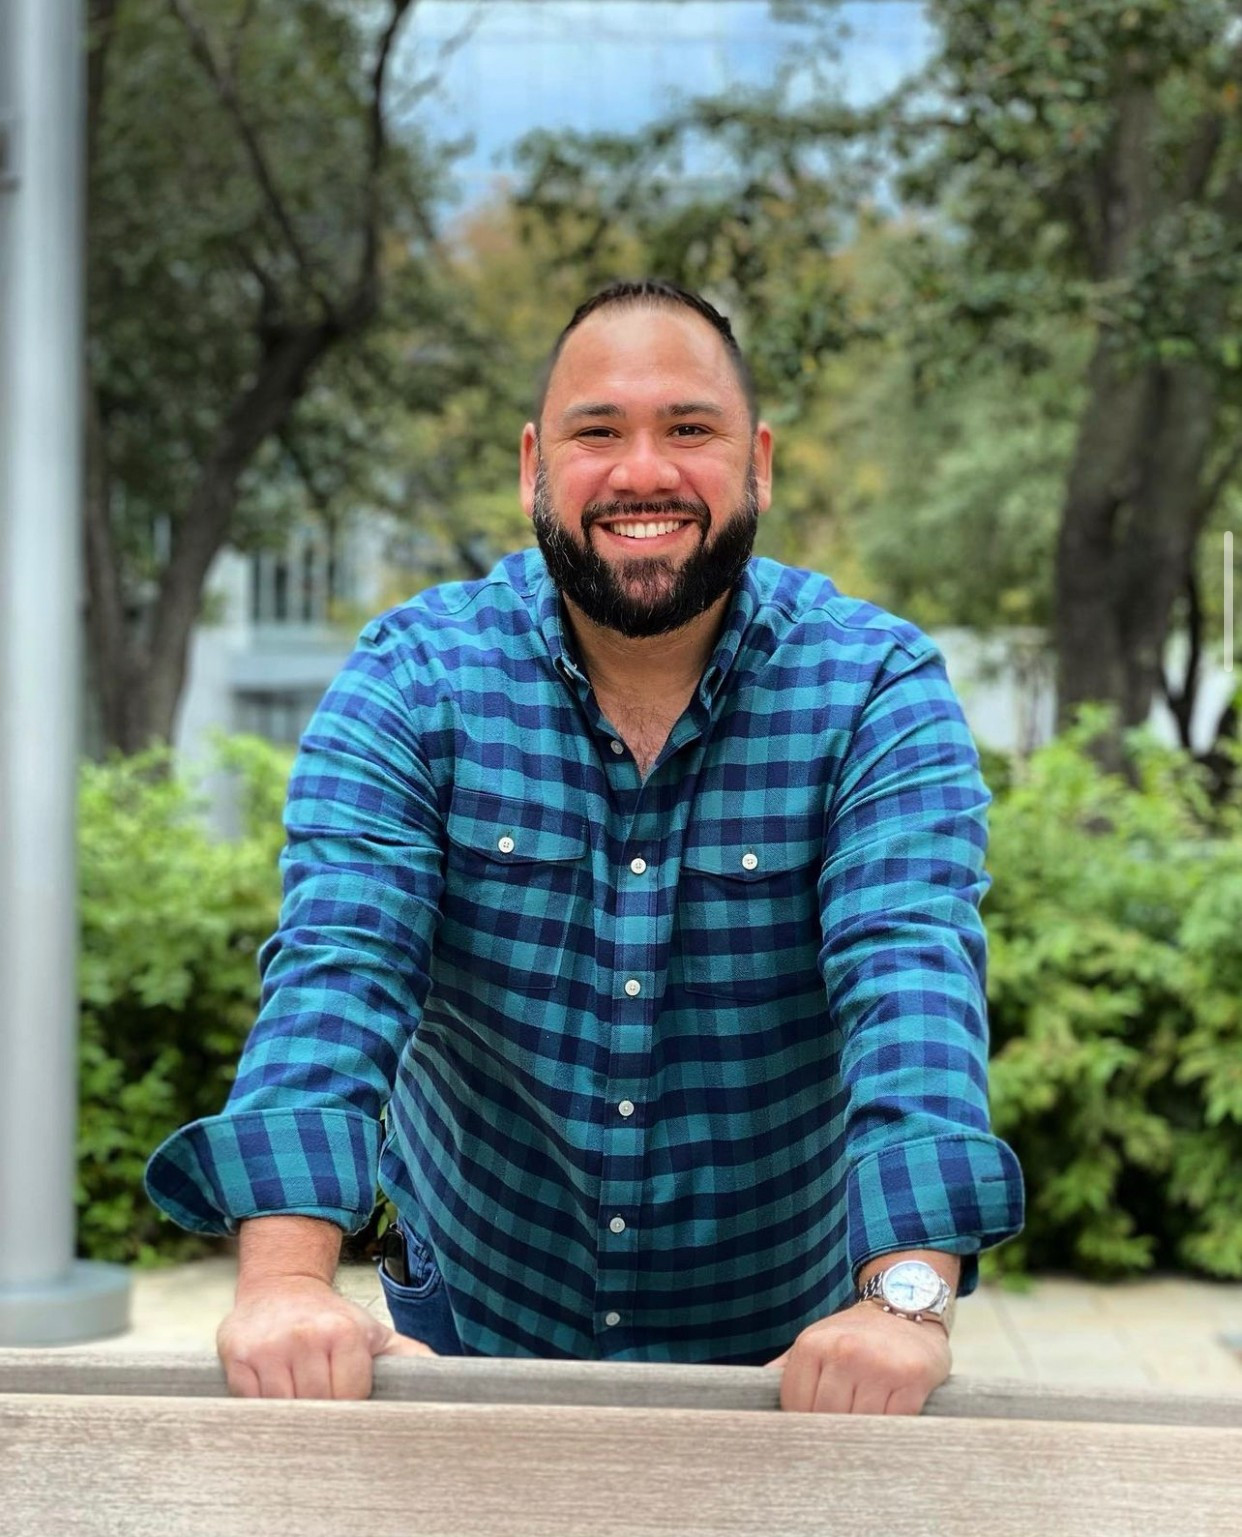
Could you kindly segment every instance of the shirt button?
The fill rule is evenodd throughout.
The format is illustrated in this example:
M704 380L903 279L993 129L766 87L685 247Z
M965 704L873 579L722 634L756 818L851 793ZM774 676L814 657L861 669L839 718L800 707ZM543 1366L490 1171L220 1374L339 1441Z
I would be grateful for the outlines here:
M621 1320L621 1316L618 1312L610 1311L605 1316L604 1323L609 1327L613 1327L619 1324Z
M499 851L505 854L509 854L513 852L515 847L515 843L512 837L507 835L501 837L498 841L498 846Z
M633 1114L635 1108L632 1102L625 1098L619 1103L618 1108L619 1112L622 1116L627 1118Z
M624 745L620 740L614 739L610 743L611 750L617 755L621 755L624 751Z
M641 993L641 983L637 980L631 978L624 983L624 992L631 998L636 997Z
M630 868L633 874L640 876L646 872L647 868L647 863L642 857L637 857L630 863Z
M626 1227L624 1219L619 1216L614 1216L609 1223L609 1228L613 1233L618 1234L624 1231Z
M741 863L744 869L748 871L753 871L758 867L759 861L757 856L752 852L747 852L742 856Z

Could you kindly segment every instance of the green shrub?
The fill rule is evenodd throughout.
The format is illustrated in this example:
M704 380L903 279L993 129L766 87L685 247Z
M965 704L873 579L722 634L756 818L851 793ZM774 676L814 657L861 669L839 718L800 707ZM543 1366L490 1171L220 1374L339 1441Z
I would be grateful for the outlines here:
M995 883L984 907L989 936L989 995L993 1050L991 1077L994 1126L1018 1153L1028 1184L1026 1232L990 1258L989 1270L1005 1272L1056 1267L1098 1277L1140 1272L1157 1265L1242 1277L1242 850L1236 806L1213 811L1190 760L1133 736L1141 773L1137 788L1098 770L1085 750L1103 721L1089 714L1080 726L1037 754L993 809L990 862Z
M187 1257L209 1246L163 1220L142 1191L145 1161L160 1141L184 1121L219 1111L226 1097L257 1003L256 949L275 927L279 904L280 808L291 759L255 739L237 739L221 747L222 764L237 776L245 832L237 841L212 838L201 804L173 774L167 753L83 767L79 795L80 975L81 1014L78 1212L80 1247L90 1257L126 1262Z

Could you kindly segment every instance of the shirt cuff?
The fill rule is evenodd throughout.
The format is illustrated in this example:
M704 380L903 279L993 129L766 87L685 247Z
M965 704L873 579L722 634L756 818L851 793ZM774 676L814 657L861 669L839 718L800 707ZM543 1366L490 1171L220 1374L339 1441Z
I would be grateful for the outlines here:
M884 1149L866 1157L850 1171L847 1184L848 1247L851 1276L872 1259L884 1253L910 1249L933 1249L962 1255L962 1268L957 1295L967 1296L978 1286L978 1253L1020 1232L1024 1213L1024 1188L1020 1165L1009 1146L982 1131L924 1138Z
M148 1161L144 1183L150 1200L183 1228L197 1233L234 1234L240 1221L256 1216L295 1214L321 1218L354 1233L366 1224L374 1207L380 1124L355 1110L286 1108L221 1114L190 1123L164 1141Z

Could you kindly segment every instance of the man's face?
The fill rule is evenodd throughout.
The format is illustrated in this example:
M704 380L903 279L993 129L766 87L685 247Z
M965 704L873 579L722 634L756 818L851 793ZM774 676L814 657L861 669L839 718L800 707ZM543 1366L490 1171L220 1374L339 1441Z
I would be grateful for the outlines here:
M591 620L628 636L653 636L677 629L705 611L733 586L751 552L758 515L770 504L771 434L764 423L752 432L745 397L719 335L700 317L677 308L618 308L591 316L568 338L549 383L539 435L530 423L523 436L522 483L524 502L554 582Z

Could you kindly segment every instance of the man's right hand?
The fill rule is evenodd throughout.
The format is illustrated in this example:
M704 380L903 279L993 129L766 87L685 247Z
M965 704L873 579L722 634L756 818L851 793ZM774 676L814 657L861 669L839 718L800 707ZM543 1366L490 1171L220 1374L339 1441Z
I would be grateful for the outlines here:
M235 1306L218 1329L217 1348L232 1396L274 1398L363 1399L371 1395L374 1357L385 1355L437 1355L429 1346L398 1334L364 1308L339 1295L328 1282L306 1276L281 1276L239 1286Z

